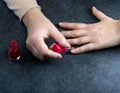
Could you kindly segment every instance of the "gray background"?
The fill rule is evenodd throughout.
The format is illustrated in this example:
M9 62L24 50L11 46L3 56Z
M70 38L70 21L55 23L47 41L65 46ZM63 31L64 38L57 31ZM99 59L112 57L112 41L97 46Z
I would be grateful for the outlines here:
M67 54L63 54L63 59L49 59L44 62L42 62L34 57L31 52L28 51L25 45L25 41L27 37L27 33L25 27L14 14L11 10L9 10L3 0L0 0L0 93L120 93L120 51L119 46L103 50L89 52L76 55ZM47 17L57 26L59 30L61 30L57 25L57 23L62 21L77 22L93 23L99 21L92 15L91 10L91 6L95 6L109 16L115 19L120 19L120 7L119 9L120 1L118 0L82 0L38 0L39 5L41 5L42 9L42 10ZM7 53L10 46L10 41L14 39L17 40L20 48L22 57L20 58L22 59L17 62L10 62L8 59ZM52 39L48 41L47 42L48 46L54 42Z

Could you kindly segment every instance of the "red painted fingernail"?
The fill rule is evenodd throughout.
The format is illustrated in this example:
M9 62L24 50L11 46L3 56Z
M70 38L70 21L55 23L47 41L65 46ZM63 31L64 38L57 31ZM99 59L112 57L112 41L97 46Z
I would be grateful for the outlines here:
M11 61L15 61L20 59L20 53L17 42L16 40L12 40L11 43L11 45L8 52L8 56Z

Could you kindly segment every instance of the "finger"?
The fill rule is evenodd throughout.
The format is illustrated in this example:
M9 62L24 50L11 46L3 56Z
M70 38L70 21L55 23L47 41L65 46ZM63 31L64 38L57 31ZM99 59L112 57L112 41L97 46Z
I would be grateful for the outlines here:
M96 48L94 44L90 43L88 44L86 44L80 47L76 48L72 50L71 49L71 53L75 54L80 53L86 52L94 50L96 50Z
M109 19L107 18L111 19L113 19L107 16L96 8L97 7L92 7L92 11L94 16L95 16L100 20Z
M66 40L72 45L80 45L88 43L92 40L91 39L87 37L80 37L78 38L70 39Z
M52 47L57 43L54 43L48 48L50 49L54 48Z
M31 52L32 52L34 56L42 61L43 61L47 58L44 58L40 53L39 55L39 51L36 51L38 50L34 47Z
M51 32L51 37L55 39L61 46L66 47L70 47L70 45L62 34L57 30Z
M62 58L61 54L58 53L51 50L48 50L47 54L43 56L46 57L48 56L50 58Z
M77 31L79 30L72 30L70 31L62 31L61 33L67 38L73 38L83 36L87 34L87 31L83 30Z
M34 56L42 61L46 59L44 58L43 57L41 54L39 54L35 46L30 47L28 46L26 47L32 52Z
M65 22L61 22L60 21L59 26L66 29L77 29L81 28L82 29L86 28L87 24L81 23L75 23Z
M49 50L43 39L41 39L41 42L40 40L37 46L34 46L36 50L37 54L36 52L37 59L38 58L42 60L46 59L47 58L62 58L61 54L54 52L50 50Z
M44 60L48 59L49 58L62 58L61 54L59 54L50 50L47 51L42 55L40 57L39 52L38 52L35 53L35 50L33 54L39 59L43 61Z

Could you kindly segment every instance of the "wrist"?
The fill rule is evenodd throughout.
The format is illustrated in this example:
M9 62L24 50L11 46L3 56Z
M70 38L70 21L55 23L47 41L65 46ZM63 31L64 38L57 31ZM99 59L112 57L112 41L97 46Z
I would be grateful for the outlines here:
M39 8L35 7L37 8L33 8L31 9L23 16L22 20L26 27L29 28L33 25L37 23L35 22L39 22L37 21L42 22L45 18L45 16L44 15Z

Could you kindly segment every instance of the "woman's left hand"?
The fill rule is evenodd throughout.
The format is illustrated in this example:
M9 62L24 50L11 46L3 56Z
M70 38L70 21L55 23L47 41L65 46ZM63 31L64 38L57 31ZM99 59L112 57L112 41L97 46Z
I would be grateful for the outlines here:
M115 46L120 44L120 22L119 20L115 20L107 16L100 11L98 10L94 7L92 9L93 14L101 21L96 23L91 24L77 23L73 23L65 22L59 23L60 27L67 29L70 29L67 31L62 31L61 33L66 37L68 42L72 45L79 45L81 46L74 49L70 52L74 54L86 52L88 51L97 50L110 47Z

